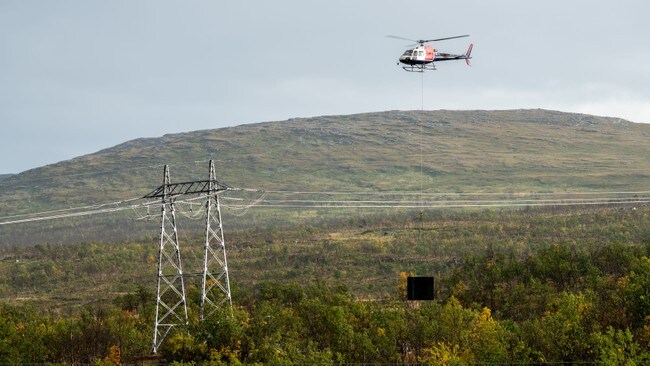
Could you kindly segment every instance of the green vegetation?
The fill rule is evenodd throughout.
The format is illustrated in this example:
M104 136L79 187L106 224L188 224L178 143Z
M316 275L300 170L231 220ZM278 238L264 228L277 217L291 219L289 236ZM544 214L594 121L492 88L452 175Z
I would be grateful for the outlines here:
M429 210L422 216L407 210L259 209L240 217L226 210L224 220L234 309L198 322L198 284L188 278L190 324L170 334L157 356L150 356L159 220L133 221L138 215L110 215L0 227L0 364L58 363L112 365L121 363L284 364L416 364L449 365L593 363L608 365L638 365L650 363L650 205L525 207L515 210ZM422 183L428 192L559 192L646 191L650 170L650 125L634 124L622 120L539 110L481 111L388 112L274 122L136 140L72 160L0 178L0 207L3 217L143 196L162 182L162 164L170 164L173 182L205 178L208 159L216 159L219 180L237 187L293 191L418 192ZM199 272L202 249L201 220L181 224L180 241L185 273ZM404 302L404 279L407 273L436 277L436 302ZM420 181L420 150L424 156Z
M416 214L358 218L322 227L239 229L227 235L234 303L234 318L226 311L200 324L197 318L198 284L189 282L190 320L187 331L176 332L166 340L157 359L149 359L152 329L154 278L157 247L155 241L114 244L86 243L70 245L43 245L5 249L0 264L0 293L5 304L0 309L0 362L15 363L59 362L108 364L143 361L205 362L212 364L323 364L374 363L466 365L492 363L593 362L603 364L643 364L650 361L650 206L568 209L528 209L517 211L429 212L421 222ZM404 302L404 274L435 275L437 302ZM186 250L200 249L200 238L187 238Z

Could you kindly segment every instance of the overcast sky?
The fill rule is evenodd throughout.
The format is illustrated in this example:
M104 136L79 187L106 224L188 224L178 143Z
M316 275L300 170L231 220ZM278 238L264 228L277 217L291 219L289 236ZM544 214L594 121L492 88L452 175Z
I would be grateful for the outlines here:
M500 109L541 108L624 118L636 122L650 122L650 2L644 0L538 1L505 0L425 1L366 0L186 1L175 0L67 1L0 0L0 173L14 173L90 153L136 138L291 118L393 110L413 110L424 109ZM446 37L465 34L471 37L435 43L436 49L461 54L474 42L472 68L461 61L438 64L438 70L421 75L403 71L395 62L409 43L384 36L395 35L413 39Z

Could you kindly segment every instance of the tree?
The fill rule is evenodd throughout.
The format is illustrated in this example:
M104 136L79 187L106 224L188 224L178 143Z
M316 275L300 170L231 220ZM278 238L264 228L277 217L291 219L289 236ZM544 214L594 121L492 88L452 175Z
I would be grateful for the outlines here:
M244 328L242 324L248 323L248 314L238 309L233 310L233 316L229 307L220 307L206 319L199 324L196 330L197 338L204 342L210 351L211 359L215 360L218 354L221 360L224 361L240 357L241 346L241 342L244 335Z
M614 366L623 365L630 366L644 363L650 360L650 353L641 351L640 345L633 340L633 336L629 329L621 330L616 330L612 327L608 327L605 333L596 332L592 336L594 346L597 359L600 365Z
M438 342L438 343L426 349L424 355L423 362L428 365L443 366L456 366L469 365L473 363L474 357L469 349L462 352L458 344L451 346L443 342Z
M450 345L461 345L466 344L467 330L470 324L475 317L471 310L465 309L455 297L451 297L441 309L439 321L439 339Z
M628 310L631 321L635 327L639 328L643 326L646 317L650 316L650 258L646 257L642 257L638 262L634 264L630 273L628 276L627 293L626 295L629 306Z
M320 345L321 349L328 349L332 351L335 357L341 358L351 350L352 341L354 334L354 330L349 320L352 316L344 305L329 305L319 298L312 298L301 301L298 308L298 313L305 323L306 337L314 341Z
M508 335L506 329L502 327L499 323L492 318L490 308L484 307L480 315L475 318L470 325L468 337L469 346L476 360L481 363L494 364L508 363L508 346L507 341Z
M177 332L164 341L160 349L160 354L169 362L199 362L209 359L209 354L208 349L205 343L191 335L185 332Z
M527 343L539 353L540 361L547 362L576 362L593 361L594 357L589 336L594 330L595 326L592 322L593 316L592 312L593 306L584 294L576 294L564 293L561 297L549 305L549 308L542 318L534 320L526 325L527 331Z

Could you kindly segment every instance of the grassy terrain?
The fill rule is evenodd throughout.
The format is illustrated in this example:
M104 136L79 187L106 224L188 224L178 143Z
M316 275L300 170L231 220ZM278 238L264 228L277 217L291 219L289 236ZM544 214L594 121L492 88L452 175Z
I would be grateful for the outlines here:
M230 274L235 302L258 283L271 281L307 283L322 282L333 284L345 283L359 299L378 299L393 296L401 272L435 276L440 280L438 290L444 298L453 292L452 273L463 266L466 258L489 253L523 259L556 245L570 246L579 251L594 251L613 245L647 247L650 251L650 206L617 206L593 208L542 208L511 211L485 211L431 212L420 222L416 213L388 216L368 216L321 227L305 225L291 229L278 227L246 228L227 231L226 236ZM5 248L0 254L0 297L3 302L16 303L32 302L54 308L69 309L88 304L109 302L121 294L143 288L154 292L158 245L155 237L147 240L118 243L41 244L34 247ZM203 238L197 236L181 236L185 273L199 272Z

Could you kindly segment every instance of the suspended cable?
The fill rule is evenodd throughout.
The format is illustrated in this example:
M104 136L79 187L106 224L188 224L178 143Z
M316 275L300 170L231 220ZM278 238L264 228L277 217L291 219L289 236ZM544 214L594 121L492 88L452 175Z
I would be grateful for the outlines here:
M257 199L249 204L245 205L225 205L224 203L223 207L231 210L236 211L238 210L243 212L236 213L230 213L234 215L235 216L240 217L246 214L250 208L259 204L264 201L265 197L266 197L267 193L264 193ZM228 197L224 197L224 201L225 200L231 199ZM242 201L242 199L238 199L238 201Z
M543 203L568 202L606 202L618 200L640 200L645 199L650 200L650 197L632 197L628 198L622 197L605 197L603 198L576 198L572 199L540 200L534 199L512 200L447 200L425 201L384 200L259 200L258 202L273 204L280 204L285 203L289 204L306 203L313 203L318 202L334 204L345 203L366 203L371 204L375 203L380 204L416 204L419 202L423 202L429 204L439 204L452 203L456 204L469 203L497 203L514 202L524 204L528 202Z
M589 192L585 191L578 191L534 192L528 191L526 192L423 192L422 194L428 196L496 196L500 195L521 196L542 196L565 195L569 196L582 195L612 195L617 194L619 195L650 194L650 191L602 191L604 192L593 191ZM250 192L261 192L286 195L374 195L378 196L387 195L409 195L418 196L422 193L413 191L298 191L278 190L246 189Z
M0 220L19 217L32 216L47 214L51 214L60 212L73 211L85 209L96 209L102 207L114 205L118 205L142 199L139 197L136 198L134 198L118 201L113 202L96 204L87 206L73 207L62 209L43 211L35 213L31 213L19 214L8 216L0 217Z
M421 116L419 124L420 130L420 200L422 204L423 198L423 163L424 159L423 146L423 127L425 115L424 114L424 73L425 75L424 68L421 73ZM422 218L423 212L421 207L420 215Z
M145 204L135 205L129 206L108 208L92 210L62 214L46 216L41 216L28 218L9 221L0 222L0 226L3 225L40 221L67 218L84 216L107 213L117 212L125 210L130 210L135 207L143 207L146 205L154 204L152 203L147 203Z
M397 208L443 208L488 207L553 206L582 205L601 205L646 203L650 202L650 191L565 192L449 192L445 193L400 191L373 192L333 191L267 191L256 189L232 187L220 193L225 208L231 210L233 215L241 216L252 208ZM149 210L151 205L159 205L161 201L149 201L132 205L125 205L141 198L133 198L124 200L77 207L6 216L0 219L14 219L0 223L0 225L5 225L109 213L129 210L133 211L137 221L150 217ZM183 199L173 198L181 214L194 220L204 216L204 212L200 209L194 214L194 201L205 199L206 193L196 196ZM348 196L350 199L286 199L268 198L272 195L291 196L311 195L317 197ZM252 198L230 196L239 192L244 193L261 193L260 197ZM397 199L360 199L360 197L393 197ZM147 209L147 214L138 213L138 209ZM416 201L407 199L414 196L418 197ZM493 199L481 199L481 197L496 197ZM183 206L190 206L189 213ZM471 199L461 197L475 197Z
M561 206L601 205L629 204L636 203L650 203L650 198L643 200L630 200L620 201L598 202L544 202L537 203L533 202L525 203L519 203L511 202L487 204L430 204L424 203L424 208L477 208L518 207ZM328 208L338 209L359 208L420 208L419 202L408 204L380 204L368 205L356 204L334 205L327 205L324 202L319 204L308 204L304 205L288 204L259 204L250 208L290 208L294 209L301 208L317 208L321 209Z

